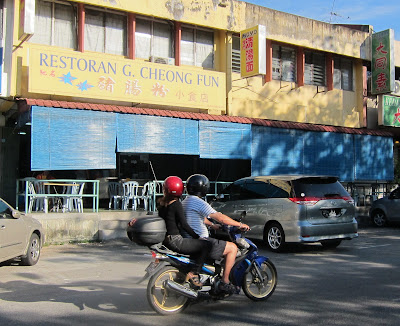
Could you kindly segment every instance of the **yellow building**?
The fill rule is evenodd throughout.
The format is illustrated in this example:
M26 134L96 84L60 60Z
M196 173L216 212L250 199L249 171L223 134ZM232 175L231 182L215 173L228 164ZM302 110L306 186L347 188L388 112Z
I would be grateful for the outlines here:
M227 181L251 174L299 173L310 174L336 174L344 181L371 180L391 180L393 176L393 140L390 132L367 129L367 77L371 64L371 27L350 28L321 22L238 1L214 0L190 1L186 0L142 1L116 0L53 1L49 0L2 1L5 26L3 45L4 54L0 110L4 119L2 130L2 162L11 155L13 164L3 163L0 168L7 172L1 183L8 194L16 178L26 177L44 170L58 171L60 177L71 176L71 171L96 170L102 175L123 178L154 179L148 163L153 162L158 179L175 173L183 178L197 172L205 173L212 179ZM265 73L243 78L240 73L241 31L260 25L265 27L261 60ZM17 145L21 147L20 154L10 154Z

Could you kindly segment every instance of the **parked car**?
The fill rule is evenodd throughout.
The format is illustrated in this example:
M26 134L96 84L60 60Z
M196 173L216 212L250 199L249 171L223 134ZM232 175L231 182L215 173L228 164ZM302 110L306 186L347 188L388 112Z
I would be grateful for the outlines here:
M388 223L393 222L400 222L400 186L394 190L387 196L377 200L373 201L370 210L370 217L372 222L375 226L380 227L384 226Z
M15 258L20 258L23 265L35 265L39 259L42 246L45 241L41 223L35 219L16 210L6 202L0 198L0 263Z
M283 176L260 176L243 178L232 183L220 193L211 204L215 209L237 220L244 216L242 221L252 227L246 236L251 238L264 240L270 249L277 252L282 250L288 242L302 242L307 243L318 242L327 247L337 247L342 241L358 237L358 226L355 216L354 201L335 176L297 176L285 175Z

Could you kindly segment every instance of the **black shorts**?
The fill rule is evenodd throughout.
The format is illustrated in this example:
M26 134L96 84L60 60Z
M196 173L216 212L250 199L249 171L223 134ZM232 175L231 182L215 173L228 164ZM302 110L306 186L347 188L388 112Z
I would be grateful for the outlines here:
M208 257L214 260L219 260L223 258L223 254L226 246L226 241L213 238L207 238L208 241L212 243L212 247L210 252Z

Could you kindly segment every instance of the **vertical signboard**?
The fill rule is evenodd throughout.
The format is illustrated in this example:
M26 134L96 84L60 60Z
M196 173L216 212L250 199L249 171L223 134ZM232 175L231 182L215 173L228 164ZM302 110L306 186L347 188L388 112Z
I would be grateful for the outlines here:
M400 127L400 97L391 96L387 95L383 95L378 97L379 104L379 108L378 123L380 125L394 127Z
M257 25L257 26L247 29L241 32L240 37L241 65L241 78L253 76L261 74L266 74L266 27L262 25Z
M20 41L29 39L33 34L34 33L35 17L35 0L20 0L20 8L19 31L19 39Z
M371 68L372 72L371 89L372 94L378 94L389 93L394 90L394 81L395 77L394 72L394 32L392 28L384 31L376 33L372 35L372 61Z

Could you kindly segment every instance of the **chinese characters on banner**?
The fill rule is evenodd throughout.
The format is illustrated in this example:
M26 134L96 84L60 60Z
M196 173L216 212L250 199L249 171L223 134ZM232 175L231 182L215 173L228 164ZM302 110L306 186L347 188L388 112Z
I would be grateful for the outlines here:
M400 97L391 96L387 95L379 96L379 109L380 113L379 118L379 125L389 126L394 127L400 127Z
M54 94L66 96L111 100L129 102L147 103L177 107L222 110L226 110L226 98L220 94L226 94L226 81L225 73L214 71L204 71L187 67L179 67L172 65L159 64L137 60L107 57L92 53L88 54L64 51L60 49L53 49L36 45L30 45L30 57L28 91L33 93L48 94Z
M372 94L379 94L392 92L394 89L394 53L393 46L394 36L394 32L391 28L387 30L383 31L372 35L372 62L371 66L372 74L372 81L371 86Z
M266 73L266 27L262 25L258 25L254 27L243 31L242 31L240 36L241 44L241 77L248 77Z

